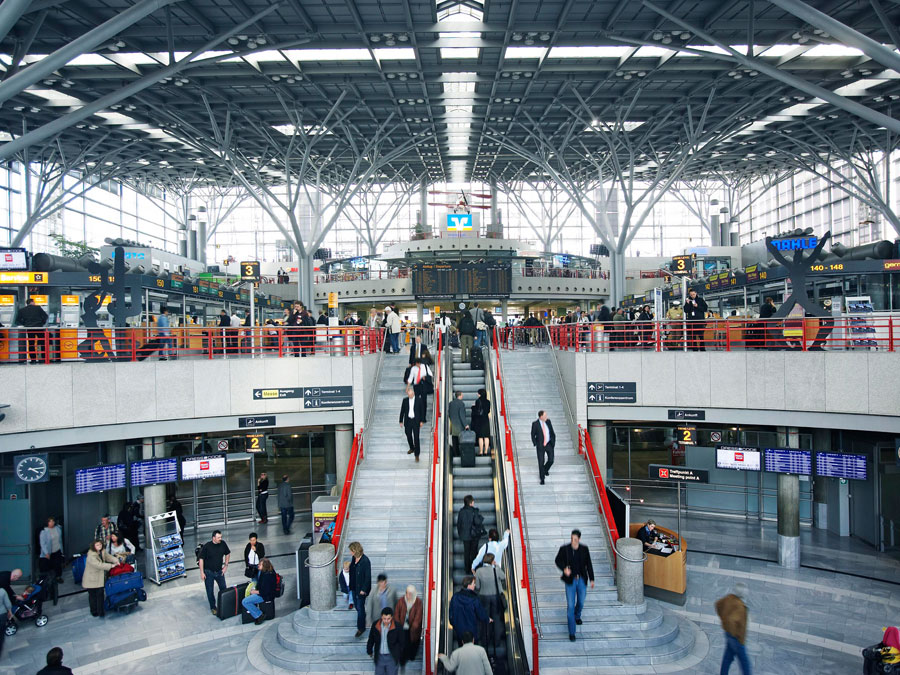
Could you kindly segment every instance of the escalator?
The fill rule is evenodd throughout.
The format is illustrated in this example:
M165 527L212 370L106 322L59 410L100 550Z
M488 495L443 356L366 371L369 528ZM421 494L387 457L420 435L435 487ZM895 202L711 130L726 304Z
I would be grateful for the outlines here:
M442 612L444 629L439 635L439 651L449 654L457 645L449 619L449 605L452 594L460 590L463 577L470 573L464 567L464 553L463 542L457 538L456 515L462 507L465 495L471 495L484 518L484 528L488 531L495 528L501 535L509 527L510 519L507 507L506 486L497 420L498 397L494 392L490 371L471 369L470 364L459 362L459 352L446 352L449 363L444 411L445 429L448 450L444 455L444 550L452 550L452 556L445 556ZM460 458L454 456L449 439L449 421L446 411L455 391L462 391L468 421L479 389L486 389L491 403L492 411L490 419L494 457L476 457L475 467L462 467ZM506 601L507 610L493 620L505 626L505 630L496 630L497 640L483 644L494 666L494 674L507 673L518 675L530 673L520 630L518 596L515 592L518 582L511 543L502 557L502 567L507 576L506 589L501 589ZM487 541L483 537L478 546Z

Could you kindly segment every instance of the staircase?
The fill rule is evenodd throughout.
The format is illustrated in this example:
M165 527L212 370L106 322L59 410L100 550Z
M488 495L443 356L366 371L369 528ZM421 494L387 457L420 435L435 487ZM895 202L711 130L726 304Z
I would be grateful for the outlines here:
M684 621L662 611L657 605L625 606L618 602L613 569L604 540L604 527L593 496L594 492L566 420L556 369L549 351L503 351L502 363L509 422L514 434L520 475L521 502L527 524L526 537L530 548L537 614L540 624L539 656L541 673L563 673L571 670L604 666L637 666L675 662L691 653L694 640L693 630L681 630ZM595 590L588 589L582 618L583 625L577 627L577 642L569 642L564 587L554 560L559 547L569 542L571 530L576 528L582 531L582 542L589 547L595 574ZM538 410L546 410L556 433L555 461L543 486L539 482L536 452L530 441L530 424L536 419Z
M357 467L354 491L342 540L347 544L358 540L371 561L373 590L379 573L386 572L390 586L401 595L409 584L415 585L421 598L425 580L429 472L432 449L431 424L433 420L433 397L429 396L428 421L421 430L421 457L418 463L406 452L408 447L399 420L400 405L404 395L403 374L409 360L403 352L397 356L386 355L378 384L374 414L364 449L364 461ZM305 607L293 613L292 621L283 621L269 628L277 635L266 635L262 642L262 651L270 663L286 670L298 672L371 672L374 667L365 650L368 633L356 640L356 611L346 610L342 594L338 592L337 609L321 612ZM417 660L408 664L404 673L412 675L423 671L422 651L420 647ZM370 627L375 617L366 617Z

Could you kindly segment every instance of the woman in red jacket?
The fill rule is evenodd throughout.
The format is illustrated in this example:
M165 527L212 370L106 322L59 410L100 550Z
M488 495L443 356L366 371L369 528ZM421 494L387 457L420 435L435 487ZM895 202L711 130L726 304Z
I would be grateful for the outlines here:
M415 660L422 632L423 612L422 600L417 595L415 586L410 585L406 587L406 592L397 602L394 613L394 617L397 624L403 627L405 635L405 643L401 662L401 666L409 662Z

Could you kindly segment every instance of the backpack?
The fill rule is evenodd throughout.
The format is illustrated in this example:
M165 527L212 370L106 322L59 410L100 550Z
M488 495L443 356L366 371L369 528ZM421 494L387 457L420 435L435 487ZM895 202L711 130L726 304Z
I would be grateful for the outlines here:
M284 587L284 583L283 578L280 574L276 573L275 593L275 597L282 597L284 593L285 588Z
M472 335L475 331L475 325L470 314L467 312L462 315L458 325L458 330L460 334L467 335Z
M472 540L477 540L485 536L487 533L483 525L484 521L484 517L477 508L474 513L470 530L470 536Z
M195 550L196 562L199 568L199 563L205 546L205 542L204 544L199 544L197 545Z

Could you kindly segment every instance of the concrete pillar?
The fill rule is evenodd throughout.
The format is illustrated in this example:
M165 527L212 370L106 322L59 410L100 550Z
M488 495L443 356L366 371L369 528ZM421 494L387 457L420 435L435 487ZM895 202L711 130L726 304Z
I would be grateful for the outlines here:
M431 231L428 222L428 190L426 184L421 185L419 190L420 212L420 233L427 233L430 237Z
M824 477L815 477L813 487L813 513L814 527L817 529L828 529L828 481L831 479ZM827 429L813 429L813 446L818 451L823 451L827 452L831 450L831 432Z
M639 605L644 601L643 564L644 555L642 542L635 538L619 538L616 543L616 549L619 553L617 565L616 577L618 596L618 600L625 605Z
M335 554L334 544L323 544L319 543L310 547L308 560L309 570L310 596L310 609L316 611L327 611L333 609L336 603L336 578L333 561Z
M419 327L424 323L424 301L418 300L416 307L417 315L416 322Z
M505 299L501 299L501 320L505 323L509 321L508 312L508 299L504 298Z
M344 423L346 424L335 424L334 429L335 463L336 479L336 484L342 487L345 480L349 464L353 441L353 425Z
M588 430L590 438L600 471L604 481L608 480L607 434L607 425L605 420L588 420Z
M799 476L790 474L779 474L777 484L777 518L778 540L778 561L780 566L797 569L800 565L799 510ZM779 431L779 440L784 439L784 447L799 448L799 432L797 428L787 427Z
M711 246L721 246L720 219L718 205L718 200L713 199L710 203L710 238Z
M164 485L151 485L143 487L144 507L145 517L162 514L166 511L166 486ZM164 437L148 438L143 439L142 458L149 459L154 457L159 458L168 455ZM145 533L150 531L147 523L145 523Z
M326 432L324 435L324 478L326 489L329 490L336 484L336 456L334 427L326 427Z
M489 231L498 233L502 237L502 230L499 225L500 220L498 207L497 194L497 185L495 181L490 184L490 192L491 196L490 201L491 227Z
M625 254L612 250L610 252L610 298L611 310L618 306L622 303L625 293Z
M119 440L106 442L106 459L108 463L113 464L125 463L126 459L125 440ZM127 488L116 490L107 491L107 513L114 517L117 515L122 508L126 500Z

